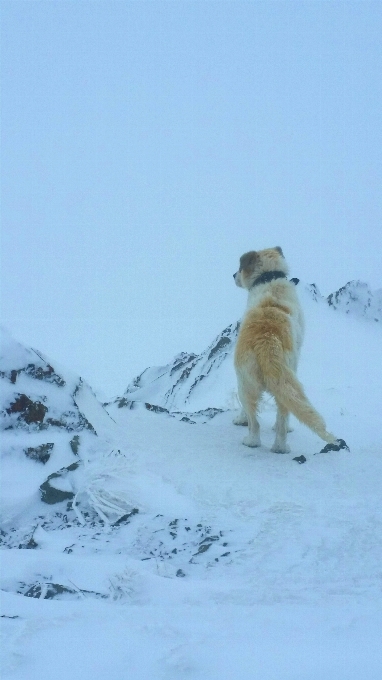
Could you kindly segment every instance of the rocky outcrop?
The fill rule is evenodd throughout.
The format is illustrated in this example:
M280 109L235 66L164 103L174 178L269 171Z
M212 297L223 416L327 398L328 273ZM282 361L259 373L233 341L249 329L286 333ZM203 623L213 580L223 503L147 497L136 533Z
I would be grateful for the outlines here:
M372 292L366 283L359 281L351 281L337 291L329 295L326 300L329 305L341 311L376 322L382 322L382 289Z
M33 447L29 447L25 449L25 455L32 460L38 461L43 464L46 464L50 458L52 450L54 446L54 443L47 443L39 446Z
M105 443L98 435L96 429L103 418L111 422L109 417L87 384L80 378L65 371L65 377L48 362L42 354L15 341L5 330L1 329L0 383L1 391L0 416L0 428L2 436L2 456L3 470L9 470L10 477L17 468L24 481L30 476L37 481L34 493L40 488L40 498L47 504L55 504L73 499L76 489L73 473L78 467L105 449ZM31 471L30 465L36 466L35 471ZM94 418L95 425L89 421Z
M76 462L48 476L45 482L40 487L42 501L48 504L54 505L63 501L71 500L75 497L75 492L70 479L70 473L76 471L80 462ZM67 488L62 488L63 486L67 486Z
M226 402L226 396L222 394L221 403L217 400L217 404L211 409L211 389L215 393L212 400L215 404L219 389L220 376L227 370L233 372L232 362L225 361L231 354L237 337L239 326L238 322L224 329L207 348L204 352L198 355L194 354L180 353L166 366L156 367L147 369L130 383L123 395L106 405L110 413L117 408L136 408L140 405L151 411L166 413L183 421L192 423L199 422L205 422L218 413L232 406Z

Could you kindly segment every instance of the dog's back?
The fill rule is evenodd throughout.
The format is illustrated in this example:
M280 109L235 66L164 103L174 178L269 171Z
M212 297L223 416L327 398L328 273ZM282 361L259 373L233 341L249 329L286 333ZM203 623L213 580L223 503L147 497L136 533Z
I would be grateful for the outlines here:
M281 358L285 364L295 370L297 366L298 356L302 341L303 333L303 314L295 290L295 286L285 279L281 281L275 280L261 286L261 290L257 291L250 302L246 313L242 322L235 352L235 365L237 370L247 370L251 364L251 371L256 371L258 380L262 383L263 389L267 389L269 378L277 375L276 357Z

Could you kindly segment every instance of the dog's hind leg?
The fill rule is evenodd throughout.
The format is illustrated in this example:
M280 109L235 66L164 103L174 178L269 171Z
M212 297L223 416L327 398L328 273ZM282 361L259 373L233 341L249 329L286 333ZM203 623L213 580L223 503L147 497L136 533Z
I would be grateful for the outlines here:
M248 426L249 432L244 438L242 443L249 447L258 447L261 445L260 434L260 428L257 416L258 405L261 395L261 391L257 389L256 385L247 383L246 385L239 385L239 397L248 420Z
M277 405L277 416L275 426L276 435L274 443L271 449L272 452L279 453L290 453L290 448L286 440L289 429L289 416L288 411L284 408L276 401Z
M293 432L294 428L290 425L290 415L288 412L287 419L287 431L288 433ZM272 430L275 431L277 430L277 418L276 416L276 421L274 425L272 426Z

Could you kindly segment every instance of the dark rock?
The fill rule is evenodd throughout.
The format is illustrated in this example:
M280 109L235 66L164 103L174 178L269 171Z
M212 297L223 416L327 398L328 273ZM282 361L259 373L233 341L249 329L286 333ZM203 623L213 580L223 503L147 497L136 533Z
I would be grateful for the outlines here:
M213 418L218 414L224 412L223 409L217 408L208 408L196 412L195 415L202 415L212 419Z
M30 447L25 450L25 455L29 458L36 461L46 464L49 459L51 455L51 452L54 446L54 443L48 443L35 447Z
M134 401L129 400L125 398L122 398L117 401L118 407L119 408L127 407L127 406L131 409L135 408L134 407ZM106 403L105 406L109 405L110 404Z
M225 347L231 343L231 339L228 337L224 336L219 339L219 340L216 345L212 348L208 356L208 359L210 359L216 354L221 351Z
M34 539L33 535L32 535L27 542L23 543L24 544L19 544L18 548L21 549L34 549L38 548L38 544L37 543Z
M223 535L221 531L219 536L208 536L199 544L199 548L197 553L192 556L194 557L201 554L206 552L213 545L214 541L218 541L220 544L220 539ZM228 551L227 552L219 556L221 557L230 554ZM226 542L221 545L226 546L228 545L228 544ZM190 562L194 563L194 561L192 557L190 561ZM209 528L207 528L208 532Z
M326 444L323 448L319 453L324 453L332 451L336 451L345 450L349 451L350 450L348 446L344 440L342 439L338 439L336 443L331 444L331 443Z
M182 373L176 384L182 382L189 377L190 374L193 367L193 365L186 367L182 372Z
M211 547L211 543L204 543L199 546L198 551L193 555L195 556L199 554L201 554L205 552Z
M220 540L220 536L216 535L212 536L207 536L202 542L201 540L201 544L210 543Z
M1 618L14 619L16 619L21 618L17 615L13 616L10 616L3 614L2 613Z
M43 594L45 599L54 599L62 595L69 595L77 597L81 597L83 595L92 595L98 598L107 599L107 595L98 592L81 589L73 589L58 583L44 583L43 587L40 583L36 583L29 586L23 583L19 583L19 588L17 592L27 597L37 598L39 599Z
M40 487L42 501L48 504L55 504L67 500L72 500L75 494L71 491L65 491L55 488L53 480L59 478L65 478L69 472L71 472L77 469L80 463L76 462L67 467L63 468L57 472L51 474L47 479Z
M0 377L7 378L13 384L15 384L19 375L23 373L31 377L31 378L55 384L61 387L65 386L66 382L61 376L56 373L51 365L46 364L45 367L30 363L26 367L19 369L14 369L0 373Z
M68 593L73 594L77 592L60 584L50 583L52 584L47 584L45 599L52 599L58 595ZM27 589L26 592L17 591L21 594L27 597L40 598L42 594L42 585L38 583L34 584Z
M63 413L62 412L60 419L48 417L45 422L41 427L41 429L46 429L50 426L54 427L63 428L70 432L75 431L80 431L86 429L90 430L95 434L97 434L93 426L80 411L68 411Z
M184 353L183 352L175 358L174 363L170 371L170 376L171 376L176 372L188 364L188 363L193 362L197 355Z
M314 283L310 284L307 287L313 299L313 300L317 301L318 300L322 297L320 292L316 284Z
M294 460L300 464L302 464L306 462L306 457L303 455L302 455L298 457L294 457L293 460Z
M138 514L139 510L137 508L133 508L129 513L127 513L120 518L115 522L114 522L112 526L118 526L125 523L129 523L128 521L133 515Z
M150 411L152 411L156 413L169 413L168 409L165 408L160 406L151 404L149 403L145 403L145 408Z
M52 366L46 363L46 369L41 366L37 366L34 364L29 364L25 369L21 369L28 375L35 379L39 380L43 380L50 383L53 383L61 387L65 386L66 384L65 380L60 376L56 374Z
M73 455L78 455L79 446L80 444L80 440L79 435L75 435L69 443L72 451L75 454Z
M42 423L48 410L46 406L40 401L33 402L26 394L18 394L16 400L5 410L9 414L20 414L19 418L24 420L28 425L33 423L38 424Z

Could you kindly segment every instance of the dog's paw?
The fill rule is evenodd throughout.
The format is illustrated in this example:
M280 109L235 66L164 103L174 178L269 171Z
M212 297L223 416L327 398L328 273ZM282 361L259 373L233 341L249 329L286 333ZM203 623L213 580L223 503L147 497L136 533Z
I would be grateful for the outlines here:
M241 415L240 415L236 417L232 421L234 425L242 426L246 426L248 425L248 421L246 417Z
M243 445L254 448L261 446L260 438L254 436L250 434L247 434L242 441Z
M343 439L337 439L336 442L326 444L323 448L319 453L324 453L332 451L336 451L345 450L350 451L349 447Z
M289 445L288 444L282 445L274 443L275 444L271 447L271 451L275 453L281 454L285 454L290 453L291 450Z

